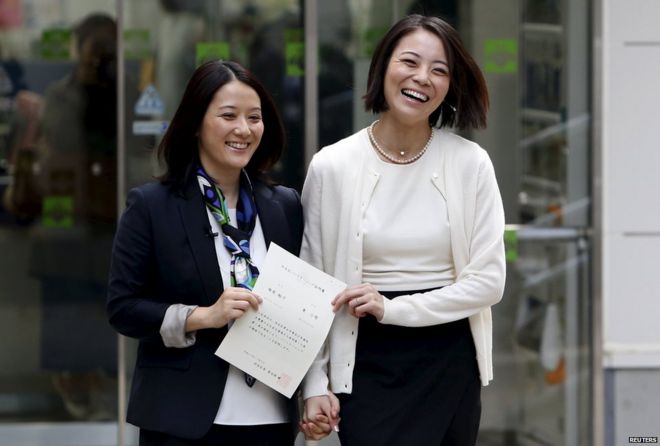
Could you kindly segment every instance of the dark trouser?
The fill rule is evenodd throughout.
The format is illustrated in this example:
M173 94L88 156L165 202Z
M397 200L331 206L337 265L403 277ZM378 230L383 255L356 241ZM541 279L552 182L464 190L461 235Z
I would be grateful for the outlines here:
M290 423L243 426L213 425L208 433L200 439L194 440L183 439L158 432L140 429L139 446L293 446L295 439Z

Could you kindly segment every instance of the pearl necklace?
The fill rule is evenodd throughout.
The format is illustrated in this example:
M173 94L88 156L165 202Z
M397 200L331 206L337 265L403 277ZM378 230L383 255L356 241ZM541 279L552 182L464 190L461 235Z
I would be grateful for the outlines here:
M405 159L398 159L390 155L380 146L375 137L373 131L374 126L380 121L376 120L367 128L369 139L373 146L379 154L389 161L395 164L409 164L415 161L421 157L427 150L433 138L434 134L433 130L431 128L431 133L429 138L423 148L417 154L412 157ZM400 151L400 155L402 158L405 154L405 151Z

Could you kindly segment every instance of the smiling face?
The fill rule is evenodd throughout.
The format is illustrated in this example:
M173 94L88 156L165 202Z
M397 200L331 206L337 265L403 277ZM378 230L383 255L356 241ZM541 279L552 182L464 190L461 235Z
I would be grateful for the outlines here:
M436 35L419 27L402 37L394 49L391 56L386 70L384 82L384 97L388 108L385 113L402 122L410 125L421 122L428 123L428 118L441 104L448 92L450 81L448 61L443 43Z
M240 170L246 166L257 149L264 131L261 108L261 101L256 91L249 86L237 80L232 80L217 90L207 109L199 130L199 155L202 165L208 174L214 179L225 178L230 179L240 176Z

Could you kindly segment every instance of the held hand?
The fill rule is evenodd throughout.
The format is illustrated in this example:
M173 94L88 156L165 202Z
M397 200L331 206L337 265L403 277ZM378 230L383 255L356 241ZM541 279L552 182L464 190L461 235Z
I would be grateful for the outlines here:
M231 287L224 290L220 297L212 306L208 307L208 317L210 326L216 328L222 327L230 321L235 320L243 316L250 307L257 311L262 300L259 296L247 289L238 287Z
M319 440L329 435L332 430L339 431L338 425L340 421L339 414L339 402L336 396L329 391L328 394L309 398L305 402L305 413L303 419L300 423L300 430L304 433L306 440Z
M333 306L333 311L336 312L340 309L342 305L346 304L351 315L359 318L369 314L373 315L378 321L382 320L384 313L384 305L383 296L370 284L367 283L359 285L355 285L347 288L335 297L335 299L331 302Z

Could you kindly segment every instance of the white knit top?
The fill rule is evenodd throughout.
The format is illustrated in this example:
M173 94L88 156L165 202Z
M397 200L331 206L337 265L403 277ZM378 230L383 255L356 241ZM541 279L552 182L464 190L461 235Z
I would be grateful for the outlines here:
M372 284L381 291L423 290L450 285L456 278L451 252L450 233L446 201L431 181L432 176L439 164L439 147L433 144L422 157L411 164L399 165L382 161L373 150L366 158L366 166L379 174L380 178L366 209L363 225L363 282Z

